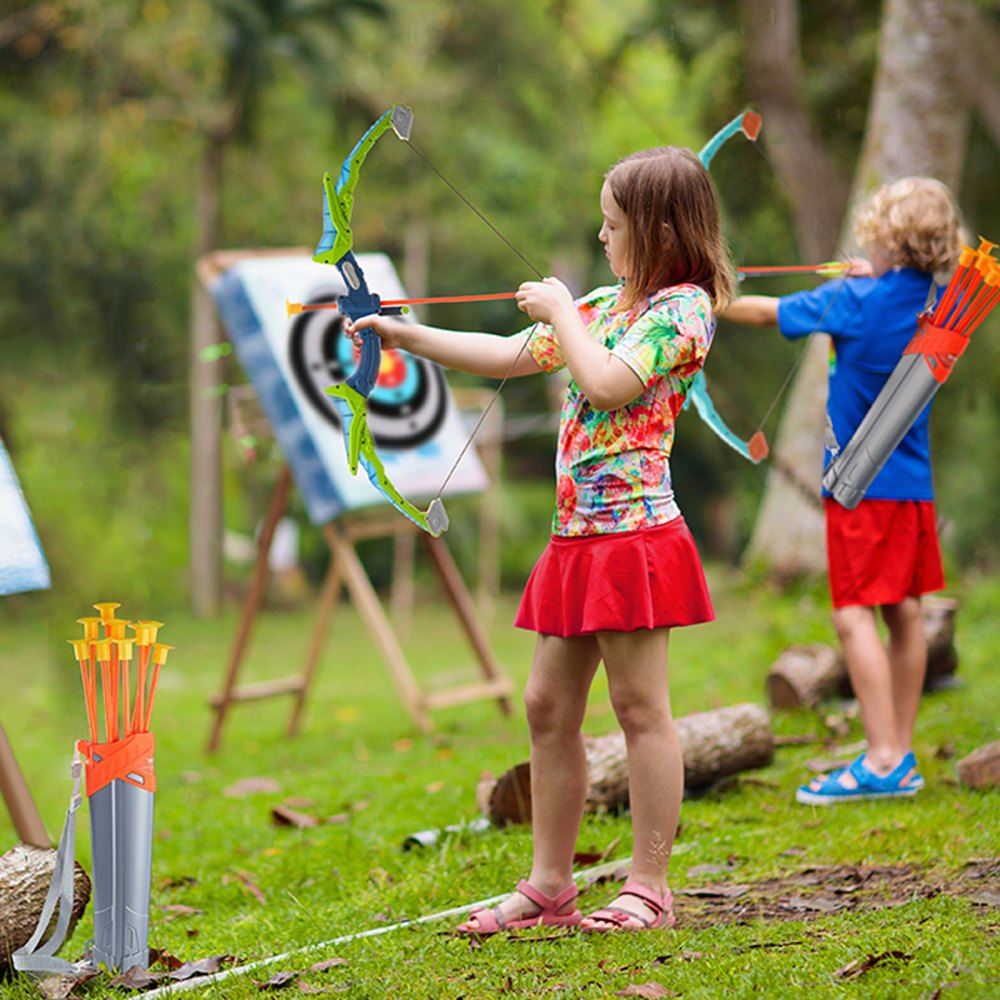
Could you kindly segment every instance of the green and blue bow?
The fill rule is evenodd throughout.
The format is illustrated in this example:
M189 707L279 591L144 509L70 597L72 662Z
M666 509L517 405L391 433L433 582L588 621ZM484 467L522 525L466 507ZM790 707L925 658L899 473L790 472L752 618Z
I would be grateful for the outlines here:
M365 133L345 160L335 185L329 172L324 177L324 229L312 260L336 266L347 287L347 294L339 299L338 308L344 316L355 320L365 315L401 313L400 307L383 307L380 296L369 289L363 271L354 254L351 224L355 190L362 165L375 142L390 129L403 141L409 141L413 118L412 110L400 104L394 104ZM373 486L403 514L433 536L439 536L448 528L449 520L441 498L435 498L424 511L405 498L389 477L379 456L367 421L367 402L377 380L381 363L381 340L373 329L360 330L360 356L355 370L346 381L326 388L340 417L351 474L356 476L359 464L364 468Z

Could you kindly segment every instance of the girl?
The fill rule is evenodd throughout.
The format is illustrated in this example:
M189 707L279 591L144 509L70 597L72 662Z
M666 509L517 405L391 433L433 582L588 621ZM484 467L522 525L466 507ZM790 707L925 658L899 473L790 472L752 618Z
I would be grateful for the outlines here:
M671 715L667 676L669 629L711 620L715 617L696 548L673 495L669 463L676 417L706 356L714 331L713 309L724 308L732 294L732 270L720 232L717 197L706 170L690 150L668 146L636 153L612 167L599 194L603 223L598 235L618 284L597 289L575 303L566 287L554 277L520 286L516 303L536 324L513 337L441 330L372 315L347 324L348 333L372 326L388 348L401 348L460 371L497 378L568 368L571 378L562 410L556 463L557 499L551 538L528 580L515 623L539 634L524 698L530 734L533 852L530 876L498 907L474 911L458 932L478 936L542 924L601 932L670 927L674 921L666 876L684 784L681 754ZM612 703L626 738L633 837L632 873L612 904L584 918L578 908L571 866L587 790L587 768L581 729L590 685L603 661Z

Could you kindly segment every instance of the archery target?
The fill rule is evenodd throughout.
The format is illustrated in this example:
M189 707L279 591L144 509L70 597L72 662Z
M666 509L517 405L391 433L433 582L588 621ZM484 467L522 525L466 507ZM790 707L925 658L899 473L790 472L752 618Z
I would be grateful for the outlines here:
M432 438L440 428L447 412L448 398L441 369L403 351L382 349L378 379L368 402L368 423L377 447L388 449L413 448ZM356 347L343 332L342 316L331 309L300 313L292 325L289 340L289 362L299 386L311 404L323 418L339 429L339 415L325 389L350 377L356 366ZM310 298L308 305L338 301L336 295L320 294Z
M354 343L343 335L341 316L333 309L288 314L288 303L316 304L335 301L347 291L335 269L311 261L305 252L270 255L255 253L230 265L210 286L224 324L288 462L313 524L325 524L345 511L387 502L365 474L352 475L347 461L344 434L326 388L351 376L356 365ZM451 397L445 375L438 366L400 351L383 351L378 381L367 403L367 421L387 476L405 496L415 499L479 492L488 482L475 450L467 447L470 429ZM388 257L380 253L358 256L373 289L386 298L403 298L407 295Z

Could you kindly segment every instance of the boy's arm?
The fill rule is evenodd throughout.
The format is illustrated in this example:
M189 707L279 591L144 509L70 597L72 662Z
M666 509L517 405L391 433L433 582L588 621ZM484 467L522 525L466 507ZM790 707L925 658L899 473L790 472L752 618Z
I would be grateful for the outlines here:
M725 309L717 313L719 317L738 324L757 326L775 326L778 322L778 310L779 298L771 296L752 295L742 297L734 301Z

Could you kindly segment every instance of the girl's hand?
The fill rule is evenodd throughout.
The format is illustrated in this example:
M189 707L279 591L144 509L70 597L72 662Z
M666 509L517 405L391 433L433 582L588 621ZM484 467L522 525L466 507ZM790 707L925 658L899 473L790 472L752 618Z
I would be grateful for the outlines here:
M516 301L519 309L524 312L534 321L553 325L559 315L567 309L575 314L575 308L572 296L567 287L557 278L549 277L540 282L523 282L516 293Z
M360 331L364 329L372 329L379 337L385 349L396 349L401 346L399 340L400 334L405 331L407 324L389 317L377 314L370 314L353 320L345 316L344 321L344 331L359 348L361 344Z

